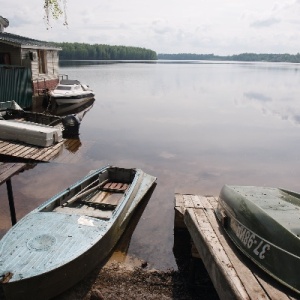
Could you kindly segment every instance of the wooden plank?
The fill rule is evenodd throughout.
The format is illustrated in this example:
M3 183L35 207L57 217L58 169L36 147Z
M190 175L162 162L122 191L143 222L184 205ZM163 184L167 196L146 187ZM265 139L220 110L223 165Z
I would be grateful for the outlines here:
M210 196L205 198L207 198L207 202L208 200L214 209L217 207L218 203L218 197L217 197Z
M215 287L218 294L221 299L245 299L243 300L251 299L246 291L226 253L223 248L210 224L205 214L203 209L197 209L197 217L195 214L195 210L188 208L185 213L184 220L199 253Z
M184 204L183 204L185 208L193 208L195 207L193 202L192 197L193 195L188 194L184 194L183 196Z
M279 283L276 283L275 280L271 279L273 283L272 284L272 285L264 279L264 276L262 276L261 272L255 272L254 275L258 281L272 300L274 299L277 300L283 300L296 299L290 296L282 290L286 289ZM289 291L288 293L293 293ZM277 285L277 289L276 287Z
M232 262L237 273L242 282L245 283L244 286L248 294L253 298L253 294L254 295L258 296L258 299L283 299L281 300L288 299L286 295L281 293L281 298L275 298L274 288L269 293L265 291L261 284L251 270L247 265L245 265L246 258L241 255L230 240L228 240L225 232L219 223L217 219L213 210L208 210L210 211L206 211L206 215L210 223L220 242L223 246L226 253L231 262Z
M119 202L123 196L123 194L117 193L111 193L113 194L108 194L102 201L101 203L115 205L115 206L118 205Z
M26 164L24 163L0 163L0 185L4 182L6 181L14 175L22 170L26 167Z
M96 203L101 203L106 196L107 196L108 192L102 191L100 192L98 192L88 201Z
M228 239L225 232L219 223L213 211L207 211L206 214L213 228L221 242L224 247L226 247L226 252L229 257L234 263L235 268L239 276L243 282L246 282L250 284L244 285L250 294L261 294L263 288L265 294L271 299L276 299L285 300L289 299L288 291L285 287L275 281L275 279L269 277L256 267L253 263L249 261L250 266L245 265L246 258L236 249L234 244ZM214 208L217 206L217 202L216 198L212 197L207 199L213 204ZM266 281L266 278L269 278L269 282ZM257 285L258 282L260 286Z
M219 295L220 299L274 299L278 300L299 299L298 295L275 280L260 269L240 252L226 234L216 217L214 210L217 207L218 201L217 197L193 195L186 195L194 202L195 208L175 207L175 218L179 211L185 211L183 218L187 228L210 276ZM180 200L185 198L185 195L176 194L175 199L175 205L183 206L188 202Z
M181 194L175 194L175 207L183 207L184 202L183 197L183 195Z
M44 148L19 142L10 141L6 141L0 140L0 155L4 155L9 156L16 158L28 159L33 160L44 161L48 161L54 158L59 152L64 142L64 140L60 142L49 147Z
M56 144L49 149L47 147L41 154L38 158L38 160L43 161L48 161L54 157L55 155L59 153L63 146L63 141L61 142Z
M14 145L5 141L2 141L1 139L1 149L0 147L1 154L3 150L4 152L5 149L13 146Z
M1 148L1 154L5 154L8 153L13 152L14 147L15 149L15 144L11 143L4 143L4 147Z
M176 224L176 219L181 219L179 220L178 221L178 225L182 223L183 219L184 211L185 210L184 203L183 195L179 194L175 194L175 205L174 203L175 211L175 222ZM180 212L178 213L180 214L176 215L176 211ZM180 227L182 227L181 225ZM176 228L176 225L175 226Z
M205 196L194 195L192 196L191 197L195 208L200 208L211 209L213 208L211 204L207 199Z

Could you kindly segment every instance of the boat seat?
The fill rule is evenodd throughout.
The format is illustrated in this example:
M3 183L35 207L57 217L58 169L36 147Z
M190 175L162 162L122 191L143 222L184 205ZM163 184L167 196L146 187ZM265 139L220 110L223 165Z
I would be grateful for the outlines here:
M103 191L108 191L116 193L116 192L123 193L124 193L129 186L129 184L125 183L112 182L108 182L100 189Z
M99 194L99 192L92 196L91 198L87 199L82 199L80 202L92 207L102 209L115 209L115 208L119 203L123 196L123 194L118 192L117 193L106 191L101 191Z
M72 215L83 215L98 218L98 219L109 220L112 216L112 210L105 210L95 209L95 208L84 205L80 207L64 207L60 206L55 208L53 211L60 213L62 213Z

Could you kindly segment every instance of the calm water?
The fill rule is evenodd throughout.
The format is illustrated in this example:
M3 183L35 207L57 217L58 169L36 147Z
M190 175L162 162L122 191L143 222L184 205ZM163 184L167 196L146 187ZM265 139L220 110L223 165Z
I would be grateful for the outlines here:
M300 156L300 68L298 64L262 63L205 63L197 62L175 63L138 63L86 64L61 67L61 73L68 74L70 79L77 79L90 85L96 93L96 100L92 108L84 117L80 130L80 147L76 150L63 149L70 159L62 161L58 158L47 164L40 164L12 179L17 212L19 218L53 195L85 175L90 170L109 164L127 167L138 167L149 173L158 177L157 185L129 241L128 255L148 261L149 265L159 269L176 268L173 252L174 193L193 193L205 195L218 195L223 184L275 186L300 192L299 180L300 176L299 160ZM8 207L0 212L2 233L9 228ZM7 205L6 186L2 185L0 189L2 204Z

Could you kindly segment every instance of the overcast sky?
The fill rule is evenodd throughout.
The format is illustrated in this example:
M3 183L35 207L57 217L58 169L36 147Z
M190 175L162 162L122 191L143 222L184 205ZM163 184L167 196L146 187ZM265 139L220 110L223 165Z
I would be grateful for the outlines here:
M26 1L14 0L0 0L0 15L8 19L11 25L4 31L40 40L60 42L80 42L94 44L120 45L142 47L154 50L158 53L190 53L224 55L229 55L247 52L264 53L286 53L295 54L300 52L300 0L226 0L153 0L149 1L137 0L67 0L67 11L68 27L63 26L63 19L56 21L51 21L52 28L47 29L44 19L43 0L30 0Z

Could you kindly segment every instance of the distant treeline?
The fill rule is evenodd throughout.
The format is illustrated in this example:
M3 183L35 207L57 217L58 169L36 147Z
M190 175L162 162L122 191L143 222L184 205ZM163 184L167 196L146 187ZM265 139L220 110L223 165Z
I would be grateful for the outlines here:
M65 60L156 60L157 56L156 52L148 49L136 47L118 46L112 46L101 44L97 44L73 43L65 43L53 43L57 46L62 48L62 51L59 52L60 59Z
M212 54L199 54L183 53L178 54L157 54L158 59L171 60L204 60L227 61L255 61L278 62L285 62L300 63L300 55L298 52L296 55L286 54L266 54L244 53L236 55L226 56L219 56Z

